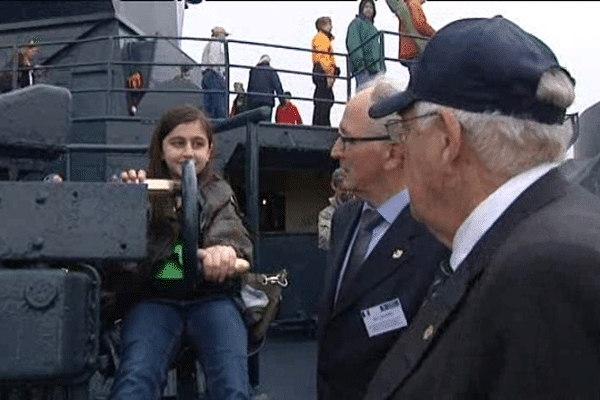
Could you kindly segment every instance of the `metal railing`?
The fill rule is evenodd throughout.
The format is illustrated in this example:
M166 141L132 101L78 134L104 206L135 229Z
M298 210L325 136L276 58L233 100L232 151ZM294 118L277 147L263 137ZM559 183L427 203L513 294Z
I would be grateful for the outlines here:
M112 100L115 93L133 93L143 91L144 94L156 92L175 93L226 93L228 108L230 103L230 96L240 94L230 88L231 69L252 69L256 65L248 65L232 62L232 53L229 47L233 45L255 46L299 52L312 53L313 49L285 45L265 43L243 40L168 36L148 35L144 36L126 35L121 36L107 36L84 39L41 42L34 43L36 48L55 47L54 58L57 53L68 51L73 45L96 44L105 44L106 59L86 62L71 62L34 65L30 67L19 66L17 60L18 51L27 47L29 43L0 46L0 52L10 50L9 62L0 69L0 77L9 75L11 82L10 91L20 87L19 74L30 69L37 75L42 75L40 83L49 83L67 87L73 94L105 93L104 116L125 115L125 109L121 114L112 112ZM159 89L148 83L142 89L134 89L114 84L115 67L180 67L185 66L191 68L224 67L227 91L202 89L200 82L194 82L199 90L187 89ZM121 57L118 53L124 49L125 43L132 42L160 41L165 40L181 52L183 58L188 57L184 62L131 61ZM174 42L180 43L184 41L205 42L223 41L225 60L224 64L204 64L196 62L182 51ZM73 84L73 73L94 67L106 72L106 84L96 87L85 87ZM376 62L398 61L397 58L385 57L385 36L390 35L394 37L402 35L422 40L428 39L414 35L400 34L396 32L381 31L360 46L368 46L372 40L377 40L381 47L381 56ZM347 100L352 95L351 79L356 76L351 71L349 57L352 53L333 52L334 56L345 58L347 75L341 75L336 78L346 81ZM326 74L314 74L311 70L305 71L273 68L276 72L309 77L315 75L326 76ZM68 71L70 82L66 84L57 79L48 79L48 74L53 71ZM292 96L290 99L313 102L313 97ZM258 94L262 96L279 97L280 95L251 92L244 92L248 95ZM338 101L333 104L345 104L345 101Z

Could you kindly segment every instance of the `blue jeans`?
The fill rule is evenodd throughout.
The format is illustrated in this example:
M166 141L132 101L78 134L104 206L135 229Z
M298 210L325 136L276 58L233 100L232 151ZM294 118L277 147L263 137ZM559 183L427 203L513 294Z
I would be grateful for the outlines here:
M145 400L159 399L165 386L168 369L180 350L183 335L187 336L195 347L205 375L209 399L214 400L249 400L249 383L247 361L247 330L240 313L232 299L223 295L217 295L200 300L184 301L158 299L142 301L132 308L124 318L121 335L121 362L114 381L109 399L114 400L128 399Z
M211 90L220 90L220 92L207 92L203 93L204 99L204 106L207 113L211 118L226 118L228 114L227 96L226 89L227 91L225 78L219 73L211 69L209 69L203 72L203 76L201 84L202 89Z

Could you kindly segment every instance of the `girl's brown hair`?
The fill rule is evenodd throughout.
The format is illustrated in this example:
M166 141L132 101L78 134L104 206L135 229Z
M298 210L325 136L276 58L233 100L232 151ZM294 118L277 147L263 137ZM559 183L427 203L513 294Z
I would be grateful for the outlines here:
M163 114L153 132L149 149L149 160L147 170L147 177L151 179L172 179L171 175L163 158L163 151L162 144L165 137L180 124L198 121L202 129L206 133L209 145L211 149L209 161L202 171L197 171L199 188L216 178L212 165L214 154L213 130L209 119L203 111L191 104L183 104L169 110ZM175 209L175 195L158 194L149 196L150 208L149 235L149 260L152 264L161 258L168 257L172 251L172 246L179 233L180 224L177 219Z

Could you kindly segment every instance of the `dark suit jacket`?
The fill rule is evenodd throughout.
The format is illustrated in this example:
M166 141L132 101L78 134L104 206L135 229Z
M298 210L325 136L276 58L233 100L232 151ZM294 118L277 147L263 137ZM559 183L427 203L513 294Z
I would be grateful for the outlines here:
M454 274L439 288L438 295L425 303L407 330L392 348L374 376L365 399L372 400L392 399L489 398L501 399L596 398L600 395L600 200L583 189L568 183L557 170L551 170L520 195L480 240Z
M318 396L320 400L349 400L362 398L369 382L378 365L404 328L388 332L369 338L360 311L399 297L406 318L409 322L418 309L431 283L441 258L448 254L448 250L431 235L422 224L418 223L411 217L409 206L402 211L364 262L351 285L348 297L340 296L336 308L332 308L339 273L363 206L363 202L351 202L339 206L332 220L330 248L318 321L318 367L317 376ZM392 252L399 249L403 251L400 258L392 258Z

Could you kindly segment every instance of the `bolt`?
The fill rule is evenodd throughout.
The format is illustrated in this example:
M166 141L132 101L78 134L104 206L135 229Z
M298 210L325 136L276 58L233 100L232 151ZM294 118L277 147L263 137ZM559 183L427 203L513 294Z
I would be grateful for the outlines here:
M38 237L33 241L32 245L34 250L40 250L42 249L44 245L44 241L43 238L39 237Z
M35 200L37 204L44 204L46 201L48 197L48 193L44 191L42 191L38 193Z
M96 364L96 357L94 356L90 356L87 361L88 366L95 366Z

